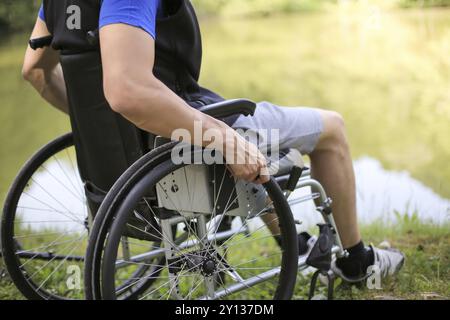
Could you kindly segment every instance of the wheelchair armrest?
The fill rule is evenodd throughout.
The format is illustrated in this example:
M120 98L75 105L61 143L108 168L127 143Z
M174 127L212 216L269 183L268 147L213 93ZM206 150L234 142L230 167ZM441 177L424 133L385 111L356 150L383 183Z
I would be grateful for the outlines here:
M245 99L232 99L204 106L198 109L200 111L215 118L222 118L237 114L248 115L253 115L255 111L256 107L255 103L249 100Z
M46 36L38 38L30 39L29 41L29 45L33 50L37 50L38 48L42 48L50 46L53 40L53 36L49 35L51 36Z
M249 100L245 99L231 99L212 104L206 105L197 109L206 114L215 118L223 118L234 115L238 114L247 115L253 115L255 111L256 107L255 103ZM170 142L170 139L159 137L161 136L150 136L152 139L149 140L149 144L150 148L155 148L164 144Z

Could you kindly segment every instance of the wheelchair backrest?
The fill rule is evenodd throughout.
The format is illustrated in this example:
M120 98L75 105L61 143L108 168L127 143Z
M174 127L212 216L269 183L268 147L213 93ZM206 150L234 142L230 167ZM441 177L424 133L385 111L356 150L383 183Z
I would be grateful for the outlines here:
M89 193L93 191L96 195L106 193L121 174L151 146L157 145L160 141L154 139L153 135L145 134L121 116L113 112L104 97L100 51L98 41L92 41L91 33L98 32L98 24L102 0L43 0L46 24L53 38L51 45L55 50L59 50L68 96L71 121L77 153L78 164L81 176L87 187L86 194L91 198L102 199ZM201 59L201 35L194 9L189 0L162 0L162 18L158 18L156 25L158 36L155 41L155 64L153 72L158 79L192 106L196 108L222 101L224 99L213 92L200 87L197 81L200 73ZM76 7L84 15L76 29L67 27L68 12Z
M99 43L90 41L88 35L93 32L97 32L97 41L99 16L102 0L43 0L43 6L46 25L52 37L51 46L56 50L60 51L60 60L63 71L69 104L70 118L77 155L77 161L80 175L86 186L86 192L92 212L95 212L106 193L125 170L148 150L148 140L150 135L140 130L120 115L112 111L104 95L102 68ZM79 17L79 25L73 27L69 23L78 11Z
M60 59L64 74L69 104L71 125L73 130L78 164L81 177L87 184L88 192L99 193L100 189L107 192L121 174L135 161L147 151L145 140L145 134L131 123L111 109L107 102L103 92L101 59L99 51L89 51L84 53L61 54Z

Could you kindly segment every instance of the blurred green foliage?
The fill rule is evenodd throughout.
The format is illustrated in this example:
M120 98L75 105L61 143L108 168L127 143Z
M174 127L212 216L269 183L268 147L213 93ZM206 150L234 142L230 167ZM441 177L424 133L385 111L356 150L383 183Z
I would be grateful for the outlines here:
M450 0L400 0L398 4L402 7L439 7L450 6Z
M319 10L330 4L341 2L357 2L361 0L192 0L199 13L210 15L223 14L252 16L257 15L268 15L274 13L282 13ZM21 31L30 29L36 19L37 11L42 0L2 0L0 3L0 33ZM450 6L450 0L394 0L400 7L412 7L417 6L421 7L442 6ZM382 2L382 0L372 0L373 3Z
M19 31L30 29L36 19L37 14L38 10L41 0L2 0L0 3L0 33Z
M318 10L328 4L338 2L338 0L244 0L191 0L200 14L220 14L243 15L267 15L275 13L283 13Z
M267 15L275 13L283 13L311 11L328 8L335 9L330 4L339 4L364 2L362 0L192 0L197 9L200 13L213 14L253 15ZM371 0L365 2L376 5L378 4L385 5L388 3L391 5L403 7L433 7L450 6L450 0Z

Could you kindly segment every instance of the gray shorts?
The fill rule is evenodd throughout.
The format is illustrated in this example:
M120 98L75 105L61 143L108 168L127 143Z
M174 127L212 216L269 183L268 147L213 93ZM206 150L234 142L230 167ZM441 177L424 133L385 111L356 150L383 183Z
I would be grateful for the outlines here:
M272 129L278 129L278 141L280 150L295 148L303 154L308 154L313 151L323 130L323 126L322 119L319 112L311 108L303 107L281 107L268 102L259 102L257 106L256 110L253 116L240 116L231 127L238 129L250 130L256 132L261 129L271 130Z

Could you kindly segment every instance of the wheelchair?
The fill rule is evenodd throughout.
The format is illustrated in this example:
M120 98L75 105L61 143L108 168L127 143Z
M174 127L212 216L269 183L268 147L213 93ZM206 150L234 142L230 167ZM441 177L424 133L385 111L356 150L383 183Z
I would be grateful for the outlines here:
M70 132L49 143L41 149L25 164L12 184L5 202L1 224L2 255L9 274L20 292L28 299L196 299L204 300L223 299L290 299L293 295L298 270L310 266L317 269L311 285L310 297L314 295L315 282L320 274L328 277L330 298L332 294L332 276L330 269L332 255L345 255L333 217L330 200L320 183L310 177L310 171L303 163L301 155L296 150L285 150L278 158L271 180L262 186L234 179L224 163L204 161L204 157L194 157L209 151L150 135L146 137L141 150L129 157L128 166L101 197L92 190L80 165L80 149L77 145L77 136ZM297 232L291 206L306 201L314 201L324 220L315 244L306 255L298 256ZM199 110L216 118L240 114L246 115L253 114L256 105L248 99L234 99L203 106ZM171 155L182 152L189 154L195 161L175 164ZM293 191L310 187L311 193L295 198ZM124 135L121 142L130 150L130 135ZM273 234L268 227L273 223L279 226L279 234ZM62 58L63 68L70 73L70 64ZM94 90L101 90L101 81L96 77ZM142 138L141 132L129 124L131 128ZM102 159L104 167L108 168L109 163ZM68 89L69 99L73 103L73 97ZM92 99L88 92L83 99Z

